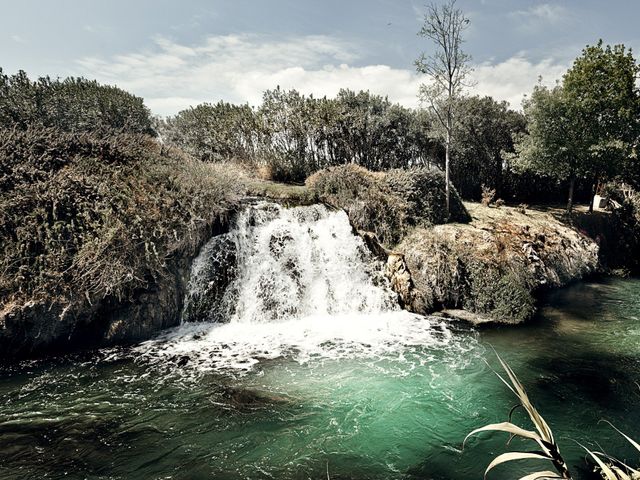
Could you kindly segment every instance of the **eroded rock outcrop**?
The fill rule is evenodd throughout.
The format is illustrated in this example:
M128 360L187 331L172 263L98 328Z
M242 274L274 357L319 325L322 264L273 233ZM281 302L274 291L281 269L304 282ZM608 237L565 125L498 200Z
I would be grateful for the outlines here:
M561 286L590 274L598 268L598 246L596 242L572 227L561 222L551 214L537 211L522 212L508 207L492 208L467 204L474 220L469 224L450 224L414 229L391 251L382 247L372 235L361 233L374 253L385 258L387 276L403 307L414 312L426 314L441 310L448 311L447 317L480 323L518 323L531 318L535 311L535 294L540 288Z

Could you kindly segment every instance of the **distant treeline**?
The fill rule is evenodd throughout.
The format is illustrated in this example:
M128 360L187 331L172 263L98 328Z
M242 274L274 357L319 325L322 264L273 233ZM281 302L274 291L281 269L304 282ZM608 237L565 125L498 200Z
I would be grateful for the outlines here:
M357 164L373 171L416 166L443 166L444 150L435 119L427 110L406 108L391 102L385 97L361 91L341 90L335 98L305 96L294 90L286 91L278 88L264 93L262 104L257 109L247 105L235 105L224 102L202 104L183 111L161 123L160 132L164 140L205 161L217 161L232 158L266 167L272 179L300 182L314 172L327 167L346 164ZM522 186L533 185L532 192L540 192L540 184L546 183L545 192L557 190L557 182L546 179L523 178L512 170L507 158L514 152L514 139L525 131L526 123L523 114L509 109L507 102L498 102L489 97L466 97L458 101L459 120L456 125L457 133L454 148L453 183L465 198L479 198L483 185L505 196L514 196Z
M310 174L327 167L348 164L356 164L375 171L416 166L442 167L445 161L442 135L432 114L427 109L409 109L369 92L341 90L335 98L306 96L294 90L285 91L279 88L265 92L261 106L237 105L224 102L202 104L182 111L166 119L154 118L141 98L120 89L81 78L53 79L46 77L32 80L22 71L9 77L0 70L0 127L24 129L38 127L53 128L72 133L87 132L112 132L146 134L157 137L167 145L175 146L198 159L209 162L234 160L254 166L273 180L303 182ZM471 96L457 99L454 141L452 147L452 182L462 197L479 200L483 188L496 190L496 197L515 202L558 202L566 199L567 180L544 172L517 168L517 144L528 132L527 116L490 97ZM591 184L577 182L576 199L584 201L590 196Z
M433 161L438 144L429 137L430 122L428 117L392 103L388 99L368 93L343 90L333 99L305 96L294 90L286 91L278 88L264 93L262 105L255 109L247 105L234 105L223 102L202 105L182 111L176 116L167 119L162 132L165 140L204 160L214 161L232 158L264 164L269 167L274 178L280 180L302 181L315 171L331 166L354 163L372 170L379 170L423 164Z

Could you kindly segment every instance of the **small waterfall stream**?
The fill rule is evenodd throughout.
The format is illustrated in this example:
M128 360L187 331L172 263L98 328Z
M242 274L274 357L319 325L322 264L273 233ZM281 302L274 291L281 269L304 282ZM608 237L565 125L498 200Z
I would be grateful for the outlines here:
M408 313L399 308L396 295L388 286L379 261L375 260L360 237L355 235L344 211L331 211L323 205L289 208L263 201L238 213L234 226L229 233L212 238L203 248L193 265L181 327L143 345L145 352L155 358L178 355L198 358L196 364L204 368L249 370L263 359L290 357L302 363L314 357L344 358L356 355L374 356L398 350L398 346L447 343L451 334L443 322Z
M373 260L362 240L353 233L346 214L341 211L330 211L322 205L286 209L276 204L261 203L246 209L238 215L233 229L227 234L213 238L204 248L194 263L182 321L212 320L245 323L268 323L316 315L337 315L353 313L379 313L398 309L395 294L386 287L379 263Z

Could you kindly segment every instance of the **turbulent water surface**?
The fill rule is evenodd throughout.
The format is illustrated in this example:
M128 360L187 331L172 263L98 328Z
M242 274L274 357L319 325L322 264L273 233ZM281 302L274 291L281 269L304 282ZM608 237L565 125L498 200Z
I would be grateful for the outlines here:
M239 216L235 230L208 243L195 263L182 326L132 348L109 349L0 367L0 478L249 479L366 479L478 479L493 456L509 448L534 448L515 439L508 448L504 435L484 435L461 446L467 432L487 423L505 421L515 400L486 363L496 366L493 348L511 364L529 390L530 396L551 425L576 478L587 478L587 464L577 441L640 464L639 456L602 419L608 420L635 438L640 438L640 281L616 279L580 284L555 293L545 300L538 319L526 327L479 330L400 312L360 239L353 235L345 214L315 207L286 210L272 205L258 205ZM495 468L490 478L512 479L550 464L520 462ZM526 419L517 411L513 420L527 426Z

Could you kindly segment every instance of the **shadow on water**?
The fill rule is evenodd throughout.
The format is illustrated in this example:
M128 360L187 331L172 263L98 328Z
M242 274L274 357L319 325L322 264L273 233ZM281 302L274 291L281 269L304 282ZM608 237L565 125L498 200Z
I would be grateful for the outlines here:
M531 362L532 368L546 373L538 380L536 387L546 391L562 399L578 396L612 409L623 408L631 404L637 405L640 401L640 393L638 389L639 369L638 358L632 355L616 354L595 350L589 350L586 346L578 347L579 352L561 360L548 358L537 358Z

